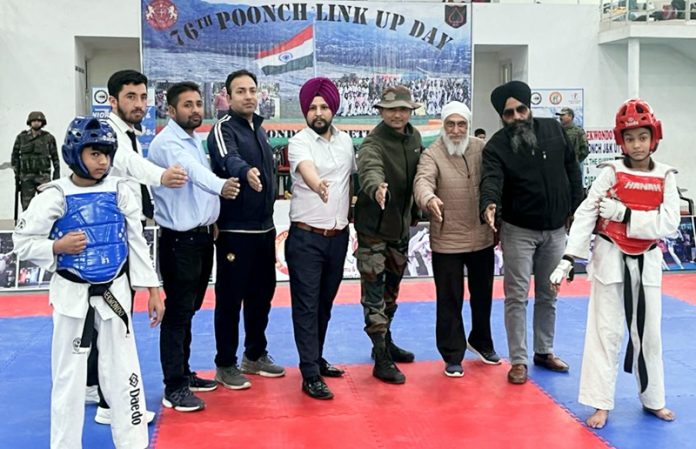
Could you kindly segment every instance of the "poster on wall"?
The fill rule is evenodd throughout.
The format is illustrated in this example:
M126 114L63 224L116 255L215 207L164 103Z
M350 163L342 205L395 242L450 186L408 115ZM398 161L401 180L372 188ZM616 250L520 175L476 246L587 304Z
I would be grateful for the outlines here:
M14 249L11 232L0 233L0 289L15 288L17 279L17 260L16 256L13 252Z
M584 89L537 89L532 89L531 106L534 117L558 118L556 114L560 112L562 108L569 108L573 110L574 114L574 122L576 126L583 127L584 121Z
M613 128L601 128L599 129L590 129L586 130L589 152L588 156L583 162L582 166L583 174L583 187L587 189L597 177L601 169L597 167L604 162L620 158L622 154L620 146L615 142Z
M95 117L101 119L107 119L110 113L111 109L111 105L109 101L109 96L108 91L106 87L92 87L92 97L91 114Z
M662 239L658 244L663 254L663 270L671 271L676 270L691 270L696 269L696 248L694 245L694 224L693 217L682 217L678 230L675 234Z
M375 104L386 87L402 84L410 88L415 101L423 104L411 122L421 130L426 145L436 138L439 131L439 114L443 105L455 99L471 105L471 4L448 5L419 2L348 1L283 3L263 1L238 2L221 0L142 0L142 22L143 68L154 90L155 110L159 128L166 122L166 90L172 84L183 80L198 82L204 98L204 123L197 131L205 137L213 124L229 107L224 82L228 73L245 68L258 76L258 113L266 119L264 126L273 145L283 144L306 125L299 108L298 91L308 78L323 76L333 79L343 97L334 124L350 133L357 144L379 121Z

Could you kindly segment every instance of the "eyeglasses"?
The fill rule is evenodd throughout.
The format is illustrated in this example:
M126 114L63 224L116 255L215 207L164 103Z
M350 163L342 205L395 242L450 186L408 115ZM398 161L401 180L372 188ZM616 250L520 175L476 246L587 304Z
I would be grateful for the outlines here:
M517 113L521 115L525 115L528 111L529 109L526 105L522 104L521 104L514 108L505 109L502 114L502 117L506 119L510 119L514 117L515 113Z

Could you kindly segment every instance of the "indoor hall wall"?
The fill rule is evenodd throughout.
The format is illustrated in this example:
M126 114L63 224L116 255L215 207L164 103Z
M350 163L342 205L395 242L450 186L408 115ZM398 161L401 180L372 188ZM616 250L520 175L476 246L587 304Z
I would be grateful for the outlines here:
M490 92L500 83L500 63L501 59L499 53L487 51L475 48L472 108L472 124L470 127L470 133L473 134L474 130L478 128L485 129L489 138L499 127L500 121L497 114L490 105Z
M696 71L696 61L690 57L668 45L642 45L640 58L641 64L640 95L651 104L657 116L662 122L664 137L655 156L660 161L676 167L679 172L677 177L679 186L688 189L685 195L696 200L696 166L694 162L696 151L694 135L694 104L696 104L696 84L694 78Z
M92 56L88 60L88 86L91 92L91 87L106 87L108 79L116 70L129 69L140 70L141 66L139 44L139 39L132 49L118 50L101 50L93 52Z
M61 143L66 128L76 111L79 82L77 76L82 74L76 71L77 60L76 36L130 37L140 38L139 1L101 0L1 0L0 5L0 44L2 51L0 78L0 90L2 94L3 106L0 111L0 191L5 192L0 197L0 220L12 218L14 183L14 175L9 165L15 136L22 130L27 128L25 123L28 113L33 110L41 110L46 114L48 123L47 128Z
M496 4L473 3L473 45L520 46L513 49L506 49L500 53L501 60L512 60L514 76L538 88L585 88L585 126L602 126L604 123L593 123L593 118L602 107L602 95L599 91L602 85L602 70L598 47L599 13L597 5ZM487 100L488 105L475 104L477 110L487 107L492 111L492 107ZM487 98L480 91L477 99ZM500 79L496 67L495 80ZM625 59L619 63L625 65Z

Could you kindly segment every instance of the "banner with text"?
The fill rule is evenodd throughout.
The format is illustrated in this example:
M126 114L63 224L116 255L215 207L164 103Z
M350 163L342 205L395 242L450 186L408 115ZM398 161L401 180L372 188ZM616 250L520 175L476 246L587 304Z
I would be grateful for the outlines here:
M250 70L258 76L258 113L266 119L264 124L273 145L283 143L306 125L298 103L298 90L307 79L317 76L325 76L335 81L343 98L334 124L349 132L357 144L379 120L375 104L386 87L402 83L410 88L415 101L422 104L412 121L424 134L426 142L433 141L439 130L439 114L443 105L455 99L471 105L471 4L438 4L419 2L348 1L279 3L252 1L243 3L221 0L142 0L142 38L144 71L155 90L155 104L159 127L166 121L166 89L173 83L186 80L200 83L204 98L205 120L197 132L206 134L216 119L224 114L229 107L224 81L230 72L240 69Z

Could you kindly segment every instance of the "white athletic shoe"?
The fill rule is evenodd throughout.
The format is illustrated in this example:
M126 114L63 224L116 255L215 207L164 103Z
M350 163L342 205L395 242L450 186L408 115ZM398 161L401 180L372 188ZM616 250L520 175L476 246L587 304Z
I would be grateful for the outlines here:
M111 425L111 415L112 417L111 409L106 408L98 407L95 417L95 422L105 425ZM146 415L148 425L153 422L156 415L154 411L146 411L145 415Z
M87 386L86 389L85 403L88 404L97 404L100 402L98 392L98 386L94 385L96 386Z

